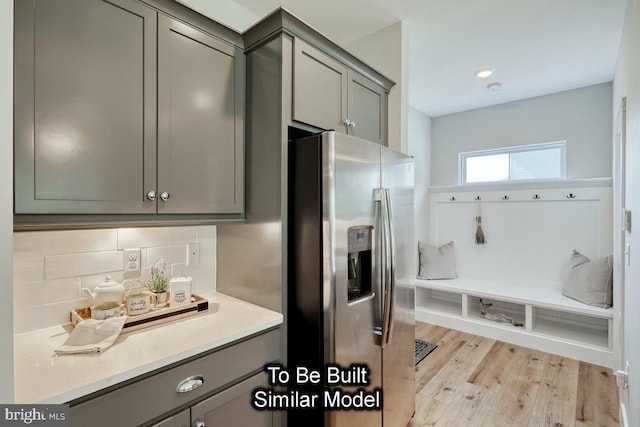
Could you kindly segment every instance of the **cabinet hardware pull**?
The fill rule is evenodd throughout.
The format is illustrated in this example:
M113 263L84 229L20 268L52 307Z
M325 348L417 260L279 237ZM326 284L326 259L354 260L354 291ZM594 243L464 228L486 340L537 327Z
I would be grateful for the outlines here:
M541 196L537 194L536 193L533 197L533 199L537 200L541 199Z
M196 422L195 420L194 427L204 427L206 426L204 421L198 420Z
M568 194L566 197L569 199L575 199L576 197L576 195L572 193Z
M176 388L176 392L180 393L184 393L189 392L198 388L204 383L204 377L201 375L194 375L196 376L191 376L181 381Z
M357 127L356 126L356 122L355 121L351 121L350 126L348 127L353 128Z
M164 201L166 202L170 198L170 194L167 192L163 192L160 194L160 198Z
M344 126L348 127L347 128L351 127L351 121L349 119L345 119L343 122Z
M155 201L157 196L156 192L152 190L147 193L147 199L151 201Z
M509 196L508 195L504 195L501 199L504 201L505 201L509 200Z

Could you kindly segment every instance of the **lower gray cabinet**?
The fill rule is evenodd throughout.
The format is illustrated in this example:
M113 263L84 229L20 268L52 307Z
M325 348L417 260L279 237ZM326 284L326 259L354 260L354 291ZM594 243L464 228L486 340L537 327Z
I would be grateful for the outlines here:
M191 408L191 416L192 426L202 427L223 426L246 427L273 427L273 413L269 411L259 411L254 409L251 404L252 392L257 387L265 386L267 382L267 374L258 374L196 405Z
M152 427L188 427L191 425L190 410L186 409L172 416L167 418L160 422L153 425Z
M120 386L116 386L106 393L70 402L70 423L72 427L142 426L182 427L186 420L183 414L191 408L191 421L195 420L194 413L204 421L226 419L238 411L240 419L251 419L250 424L220 423L214 425L253 426L271 425L252 420L271 420L271 414L252 410L250 398L251 389L267 382L263 370L265 364L279 360L280 330L273 330L178 365ZM189 383L183 392L178 392L179 385ZM171 415L163 419L164 414Z
M150 426L153 427L200 427L223 426L246 427L273 427L273 413L269 411L257 411L251 406L252 392L256 387L264 387L267 383L267 375L262 373L253 376L191 407Z

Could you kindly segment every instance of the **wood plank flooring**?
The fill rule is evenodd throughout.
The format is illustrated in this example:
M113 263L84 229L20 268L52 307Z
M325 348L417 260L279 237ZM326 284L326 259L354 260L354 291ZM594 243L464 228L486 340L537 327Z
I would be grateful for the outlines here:
M437 348L416 367L416 414L408 427L439 426L472 427L584 427L588 426L609 427L618 427L618 393L613 375L610 369L547 353L457 331L417 322L416 327L416 338L437 344Z

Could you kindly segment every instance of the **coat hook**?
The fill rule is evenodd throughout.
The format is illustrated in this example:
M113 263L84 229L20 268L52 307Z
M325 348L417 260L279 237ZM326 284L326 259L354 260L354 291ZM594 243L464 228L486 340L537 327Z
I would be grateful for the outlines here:
M476 196L474 200L479 201L481 200L481 197L480 196Z
M575 199L576 197L576 195L572 193L568 194L566 197L569 199Z
M456 200L456 198L452 196L449 200L453 202L457 201Z
M509 196L508 195L504 195L501 199L504 201L505 201L509 200Z
M541 198L538 194L535 194L533 197L533 199L538 200L542 199Z

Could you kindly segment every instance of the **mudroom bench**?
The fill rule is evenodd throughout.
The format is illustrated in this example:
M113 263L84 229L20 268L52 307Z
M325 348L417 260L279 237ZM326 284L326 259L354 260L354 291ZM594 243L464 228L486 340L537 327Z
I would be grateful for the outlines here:
M438 280L416 279L416 320L438 325L564 356L607 367L612 367L613 310L590 306L562 295L560 289L543 286L524 286L520 283L513 283L460 277L456 279ZM508 323L501 323L481 318L480 298L485 303L493 304L487 311L493 313L503 313L524 325L520 328Z

